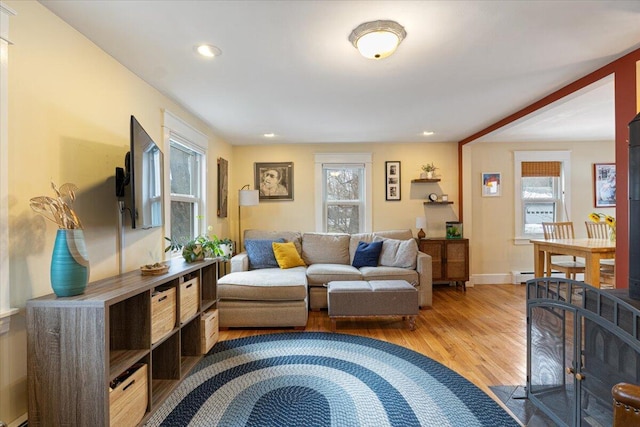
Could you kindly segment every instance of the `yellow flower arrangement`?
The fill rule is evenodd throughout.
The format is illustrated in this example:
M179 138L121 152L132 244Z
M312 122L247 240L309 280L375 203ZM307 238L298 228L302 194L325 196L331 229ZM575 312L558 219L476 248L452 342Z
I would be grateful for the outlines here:
M611 241L615 241L616 237L616 220L614 217L601 213L593 212L589 215L589 219L593 222L597 223L601 222L601 219L609 226L610 232L609 236Z

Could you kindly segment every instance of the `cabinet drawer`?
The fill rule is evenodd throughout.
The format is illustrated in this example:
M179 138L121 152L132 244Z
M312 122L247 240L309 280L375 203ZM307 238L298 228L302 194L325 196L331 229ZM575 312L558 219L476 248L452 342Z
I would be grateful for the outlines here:
M151 339L153 345L173 330L176 322L176 288L170 288L165 290L155 292L152 296L151 310L152 316L152 324Z
M110 425L121 427L135 426L141 421L145 414L148 402L147 371L147 364L141 364L133 373L113 388L109 393L110 417Z
M199 281L198 277L193 279L189 280L180 285L180 322L183 323L189 318L196 314L198 309L199 291Z
M202 353L204 354L208 352L218 340L219 334L218 311L217 309L212 309L202 314L201 319L201 343Z

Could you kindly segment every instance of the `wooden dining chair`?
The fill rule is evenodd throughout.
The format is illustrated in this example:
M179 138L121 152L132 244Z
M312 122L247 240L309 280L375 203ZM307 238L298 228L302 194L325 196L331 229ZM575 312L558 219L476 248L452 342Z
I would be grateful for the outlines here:
M554 262L553 257L557 254L547 253L546 254L545 264L547 269L547 276L551 276L552 271L560 271L565 273L566 278L575 280L576 274L580 273L584 274L585 270L585 266L584 262L578 261L575 256L572 260L567 261L563 260L558 260L558 255ZM574 239L574 228L572 222L543 222L542 224L544 236L545 239Z
M601 284L611 287L615 287L615 259L604 259L600 261L600 270ZM596 223L591 221L585 221L585 224L588 238L601 239L609 239L609 225L604 222L600 222Z

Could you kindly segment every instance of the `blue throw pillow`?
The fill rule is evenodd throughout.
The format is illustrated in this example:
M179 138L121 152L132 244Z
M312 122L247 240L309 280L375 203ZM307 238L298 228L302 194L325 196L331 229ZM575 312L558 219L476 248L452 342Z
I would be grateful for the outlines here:
M245 240L244 244L249 260L249 269L276 268L280 268L275 257L272 246L272 242L283 243L286 241L282 238L278 239L263 239Z
M382 248L382 241L368 243L361 241L358 244L354 257L352 265L357 268L368 266L369 267L374 267L378 266L378 261Z

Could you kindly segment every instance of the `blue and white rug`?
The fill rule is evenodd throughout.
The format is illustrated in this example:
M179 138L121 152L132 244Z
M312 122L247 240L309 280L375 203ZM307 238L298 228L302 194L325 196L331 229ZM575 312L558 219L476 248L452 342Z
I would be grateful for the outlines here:
M330 333L301 332L264 335L219 342L180 385L147 422L147 426L400 426L518 426L517 422L491 398L470 382L445 366L414 351L386 342L358 336Z

